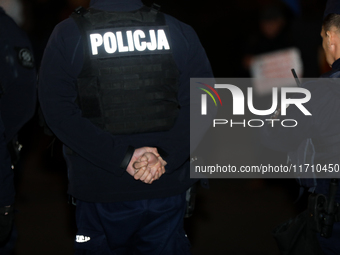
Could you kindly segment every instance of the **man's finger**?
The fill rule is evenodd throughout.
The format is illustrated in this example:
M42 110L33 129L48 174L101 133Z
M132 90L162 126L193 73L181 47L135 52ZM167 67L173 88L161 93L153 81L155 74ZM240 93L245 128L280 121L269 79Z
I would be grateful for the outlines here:
M151 173L152 173L153 176L155 176L156 171L161 167L161 163L159 162L156 163L156 164L151 167L147 167L149 168Z
M144 155L140 157L137 161L141 162L142 161L148 161L148 158Z
M153 178L151 174L149 173L144 180L145 183L150 184L150 183Z
M146 170L146 167L144 167L140 168L139 170L137 169L135 169L134 178L134 179L138 180L142 177Z
M158 172L158 180L162 175L162 173L161 168Z
M147 161L143 161L139 162L137 161L133 164L133 168L138 169L143 168L141 167L146 167L148 163Z
M150 170L149 172L148 167L144 172L139 179L139 180L144 181L145 181L145 180L148 176L150 174Z

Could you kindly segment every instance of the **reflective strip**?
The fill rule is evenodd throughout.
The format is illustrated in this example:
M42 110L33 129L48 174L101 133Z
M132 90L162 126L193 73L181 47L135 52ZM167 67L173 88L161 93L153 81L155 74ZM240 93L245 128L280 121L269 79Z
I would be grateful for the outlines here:
M168 26L142 26L140 27L125 27L101 29L96 29L87 31L87 36L89 48L89 54L90 58L104 58L113 57L130 56L148 54L167 54L171 49L171 44Z

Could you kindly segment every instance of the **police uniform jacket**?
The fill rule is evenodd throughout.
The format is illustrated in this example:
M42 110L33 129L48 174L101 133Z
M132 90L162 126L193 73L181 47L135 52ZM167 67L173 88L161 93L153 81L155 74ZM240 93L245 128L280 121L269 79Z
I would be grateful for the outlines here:
M7 14L0 7L0 96L0 109L1 113L0 120L0 165L0 207L12 204L14 200L13 171L11 168L9 152L7 150L7 145L16 135L21 128L34 114L36 105L36 74L30 41L27 36Z
M91 202L108 202L158 198L179 194L189 188L195 180L189 180L189 138L189 86L191 77L212 77L212 71L206 55L194 30L189 26L166 14L165 20L170 32L173 57L179 72L179 85L177 97L180 108L179 114L173 127L168 131L152 132L132 134L114 135L98 127L84 117L76 102L77 98L77 91L76 82L84 63L84 47L81 34L74 20L69 18L57 25L50 38L43 57L39 78L39 99L47 123L56 136L64 143L64 154L68 165L69 193L78 199ZM167 153L165 160L167 161L166 172L161 178L150 185L135 180L120 166L130 146L137 148L148 146L157 147ZM143 6L140 0L119 1L115 0L92 0L89 7L100 10L123 12L133 11L139 9ZM73 153L68 153L70 148Z
M335 169L339 170L340 162L340 141L339 137L340 131L340 86L339 79L340 63L340 58L332 64L332 71L323 75L318 79L304 83L302 86L309 90L311 94L311 98L308 102L303 104L306 109L313 115L311 116L306 116L294 105L290 105L287 109L287 115L280 117L286 119L295 119L298 123L297 127L285 128L278 124L273 128L268 125L262 130L262 140L264 144L273 149L288 152L296 151L300 144L310 137L314 145L315 152L314 159L314 165L317 165L328 168L329 164L333 164ZM329 184L330 179L319 178L314 180L308 179L301 180L303 185L313 189L317 193L328 194ZM340 196L340 192L338 189L337 199L339 202Z

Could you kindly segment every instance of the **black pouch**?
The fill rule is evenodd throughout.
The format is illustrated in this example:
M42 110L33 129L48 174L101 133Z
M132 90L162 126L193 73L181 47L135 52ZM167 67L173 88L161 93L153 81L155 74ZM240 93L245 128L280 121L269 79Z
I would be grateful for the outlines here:
M10 236L11 231L12 231L14 216L14 210L12 206L10 207L4 207L0 208L0 247L5 245L7 242ZM7 214L7 215L4 214L8 213Z
M195 182L186 192L186 209L184 218L188 218L192 216L194 211L195 205L197 185Z
M306 210L295 217L279 225L273 230L272 234L282 255L321 255L323 254L316 236L317 233L313 230L312 225L312 219L309 214L307 210Z

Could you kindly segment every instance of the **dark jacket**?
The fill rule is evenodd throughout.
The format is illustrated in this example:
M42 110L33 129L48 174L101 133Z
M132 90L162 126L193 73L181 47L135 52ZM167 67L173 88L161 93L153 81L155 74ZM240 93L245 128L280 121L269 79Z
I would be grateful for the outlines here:
M36 105L36 74L30 41L27 36L7 14L0 7L0 87L1 91L0 106L1 115L0 124L0 158L1 165L0 168L0 206L9 205L14 202L14 198L13 171L10 166L10 156L5 146L13 139L21 128L34 114Z
M288 119L295 119L299 124L293 128L284 128L278 124L275 129L267 126L263 129L262 136L262 140L264 144L273 149L288 152L294 152L302 142L310 137L315 147L315 152L314 165L318 164L321 166L328 166L328 164L334 164L340 167L340 139L339 135L340 125L340 82L336 75L340 70L340 58L332 64L332 71L315 80L304 83L303 87L307 88L311 93L311 100L303 105L313 116L306 116L294 105L287 107L287 115L283 118ZM330 179L324 179L318 178L315 183L304 180L301 183L305 186L310 187L314 187L316 193L320 193L327 194ZM338 201L340 198L340 190L338 190Z
M173 56L180 73L178 99L181 108L174 127L169 131L127 135L112 135L95 126L88 119L83 118L80 110L75 102L77 97L76 80L82 68L83 62L83 46L80 34L76 24L72 19L68 19L57 25L52 34L45 51L39 78L39 99L47 123L58 138L75 153L69 155L67 149L64 150L69 172L69 193L78 199L91 202L110 202L143 199L159 198L178 194L190 187L195 180L189 180L189 153L190 149L189 138L189 86L191 77L212 77L211 66L194 30L189 26L168 15L165 15L166 22L169 27L173 48ZM151 185L147 185L140 181L136 181L123 169L119 167L130 145L136 148L147 146L156 146L165 151L168 155L165 159L167 161L166 172L162 177ZM110 11L129 11L136 10L142 7L141 1L131 0L122 2L117 0L99 0L91 2L91 8Z

